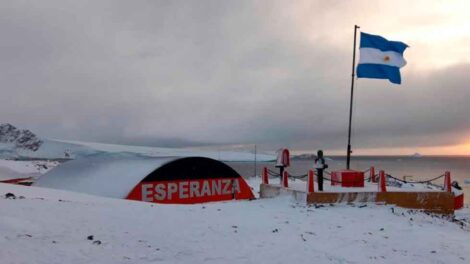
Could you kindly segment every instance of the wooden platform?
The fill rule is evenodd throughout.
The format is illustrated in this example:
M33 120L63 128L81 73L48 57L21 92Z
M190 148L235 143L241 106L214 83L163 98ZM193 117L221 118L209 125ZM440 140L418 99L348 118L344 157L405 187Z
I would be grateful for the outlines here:
M394 205L406 208L415 209L420 209L429 212L443 214L454 214L454 194L449 192L439 191L418 191L414 192L410 191L405 191L398 192L394 191L388 192L372 192L368 191L360 192L356 191L350 192L316 192L308 194L304 191L297 190L289 188L284 188L278 185L268 184L260 184L260 198L270 198L278 196L282 194L288 194L293 196L297 200L306 202L308 204L335 203L370 203Z

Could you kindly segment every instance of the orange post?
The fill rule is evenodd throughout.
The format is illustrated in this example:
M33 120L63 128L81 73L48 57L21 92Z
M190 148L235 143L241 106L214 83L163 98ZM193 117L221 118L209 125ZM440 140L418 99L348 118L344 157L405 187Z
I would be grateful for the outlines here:
M377 182L377 180L375 176L375 167L373 166L371 166L369 172L370 172L370 176L371 182L375 182L373 183Z
M450 172L448 171L445 172L444 185L444 190L447 192L451 192L452 190L451 185L451 181Z
M283 187L287 188L288 186L288 172L286 171L284 171L282 177L282 187Z
M262 176L262 183L265 184L269 184L269 180L268 171L267 167L263 167Z
M386 189L386 183L385 172L382 170L380 170L379 175L379 185L378 183L379 192L384 192L388 191Z
M313 170L309 170L308 172L307 187L307 193L313 193L314 191L314 172Z

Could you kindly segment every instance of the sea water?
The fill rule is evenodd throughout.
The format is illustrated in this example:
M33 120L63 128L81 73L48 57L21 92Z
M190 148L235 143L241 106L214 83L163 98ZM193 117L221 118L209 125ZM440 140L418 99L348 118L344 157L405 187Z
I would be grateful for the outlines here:
M457 181L464 191L465 195L465 204L470 204L470 184L465 184L465 179L470 180L470 157L440 157L430 156L416 157L394 156L375 156L371 157L353 157L351 161L351 169L365 171L374 165L377 174L379 170L383 170L387 173L397 178L403 179L406 175L406 179L410 181L417 181L431 179L441 175L447 171L451 171L451 181ZM291 166L287 169L291 175L302 175L307 173L307 171L313 167L313 160L291 160ZM255 173L255 169L254 162L230 162L229 164L244 177L252 177ZM332 157L327 159L328 171L343 169L346 167L346 162L344 157ZM256 162L256 174L260 176L262 167L266 166L272 170L279 171L274 166L274 162ZM434 184L443 185L444 177L433 181Z

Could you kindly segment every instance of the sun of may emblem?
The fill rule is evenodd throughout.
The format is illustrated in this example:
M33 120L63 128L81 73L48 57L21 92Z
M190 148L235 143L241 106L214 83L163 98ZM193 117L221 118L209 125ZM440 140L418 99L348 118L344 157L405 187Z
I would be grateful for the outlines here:
M389 62L390 61L390 57L387 55L383 58L384 62Z

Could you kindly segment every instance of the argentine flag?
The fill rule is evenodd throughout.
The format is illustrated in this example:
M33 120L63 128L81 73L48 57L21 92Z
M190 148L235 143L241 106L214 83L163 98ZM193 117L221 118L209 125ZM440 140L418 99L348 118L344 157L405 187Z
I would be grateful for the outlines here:
M405 43L396 41L389 41L381 36L369 34L361 32L360 41L360 57L357 69L357 78L364 78L387 79L392 83L399 84L401 83L400 68L406 65L406 61L403 57L403 53L408 46Z

